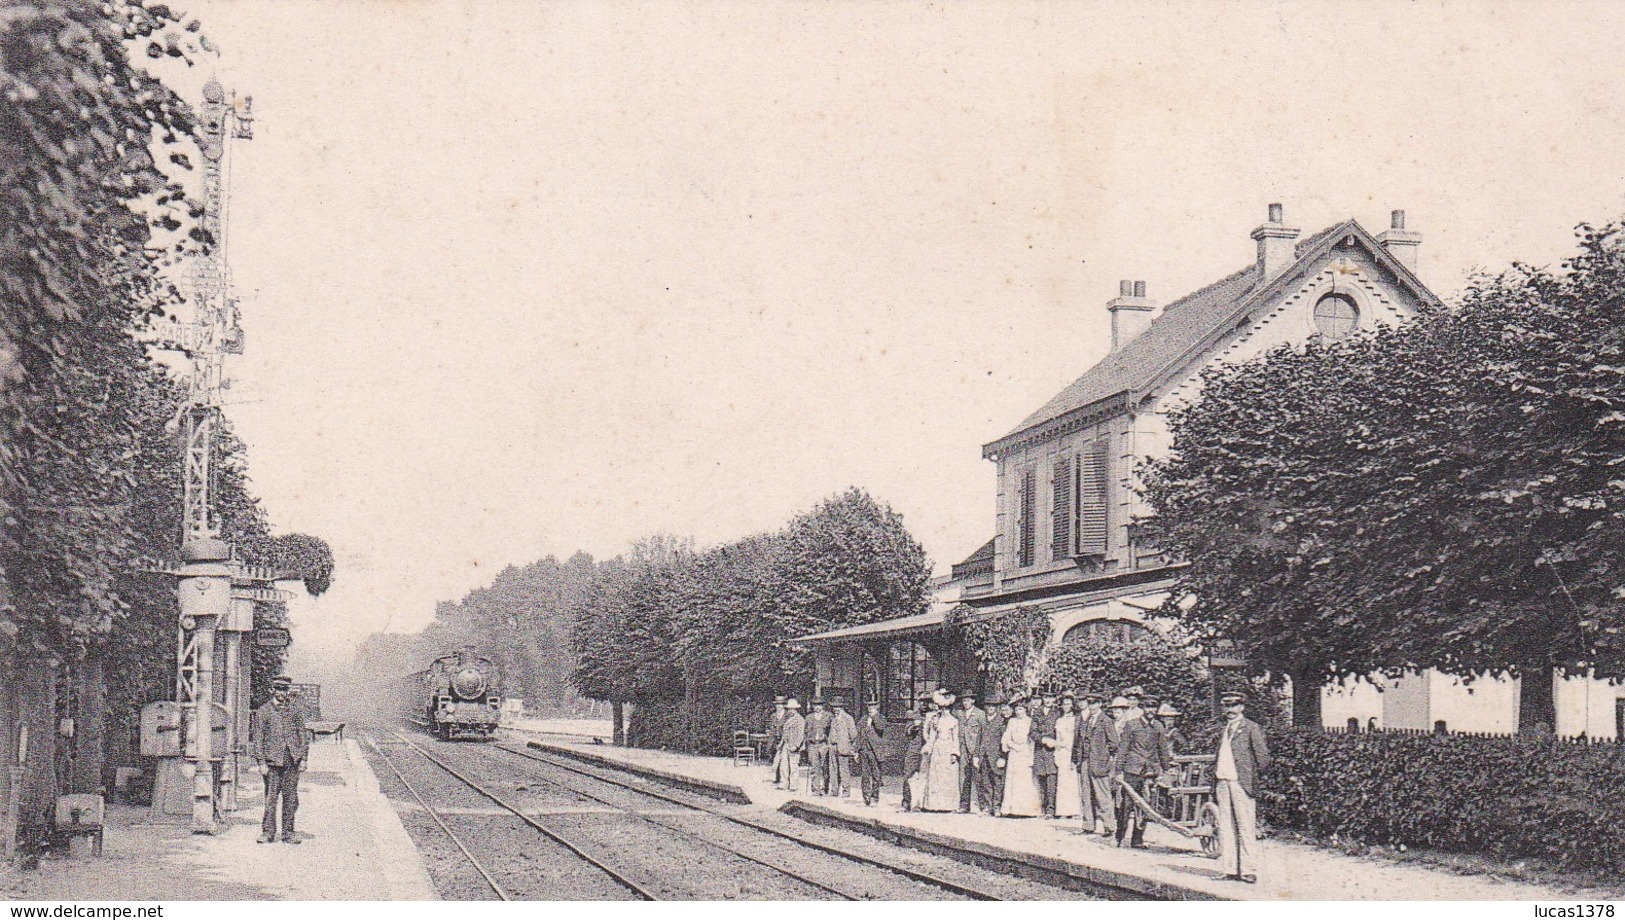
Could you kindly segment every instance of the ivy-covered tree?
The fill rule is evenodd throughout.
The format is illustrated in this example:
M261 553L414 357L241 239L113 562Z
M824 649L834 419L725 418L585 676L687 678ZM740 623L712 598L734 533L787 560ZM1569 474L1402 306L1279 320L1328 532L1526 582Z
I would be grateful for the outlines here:
M1580 230L1580 251L1555 271L1519 266L1501 275L1475 279L1453 308L1343 342L1277 350L1260 361L1209 373L1201 399L1172 418L1173 452L1148 470L1149 536L1189 564L1182 585L1193 606L1169 610L1207 634L1234 637L1263 666L1294 677L1296 716L1318 725L1318 688L1323 678L1430 667L1468 677L1488 672L1523 677L1522 726L1554 725L1550 682L1557 671L1625 675L1625 576L1620 557L1625 489L1625 245L1616 224Z
M1204 717L1211 709L1208 680L1198 657L1176 640L1154 633L1123 641L1114 637L1090 637L1057 645L1048 650L1039 669L1037 685L1055 690L1094 691L1110 697L1131 686L1140 686L1190 716Z

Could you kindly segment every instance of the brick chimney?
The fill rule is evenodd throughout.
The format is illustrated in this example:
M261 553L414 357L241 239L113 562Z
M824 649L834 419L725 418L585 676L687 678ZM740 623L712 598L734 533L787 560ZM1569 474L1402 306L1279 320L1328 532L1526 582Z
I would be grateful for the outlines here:
M1406 212L1402 210L1392 210L1390 229L1377 236L1377 240L1386 248L1391 255L1414 273L1417 269L1417 251L1422 239L1420 233L1406 230Z
M1296 261L1295 242L1300 233L1299 228L1287 227L1283 219L1283 207L1279 202L1268 205L1268 220L1253 231L1250 237L1257 242L1257 261L1263 281L1267 282L1275 277Z
M1145 281L1120 281L1120 295L1107 303L1107 307L1111 314L1111 351L1116 352L1140 335L1151 321L1153 312L1158 306L1156 302L1147 298Z

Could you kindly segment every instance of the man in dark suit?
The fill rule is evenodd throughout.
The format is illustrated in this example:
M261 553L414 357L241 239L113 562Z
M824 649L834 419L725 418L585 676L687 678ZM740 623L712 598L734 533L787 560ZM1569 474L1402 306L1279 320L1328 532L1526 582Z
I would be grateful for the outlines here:
M1005 779L1005 755L1001 745L1008 720L1012 714L1009 704L995 691L988 699L987 723L983 732L982 763L987 776L990 795L988 814L998 816L1001 812Z
M1090 785L1089 802L1092 813L1084 816L1084 831L1099 830L1104 836L1115 837L1117 830L1117 796L1115 786L1115 771L1117 749L1120 742L1118 723L1129 706L1127 699L1119 696L1112 701L1109 707L1099 710L1091 721L1085 751L1079 752L1085 780Z
M291 677L278 676L272 679L272 698L254 713L251 726L249 753L264 781L265 803L260 843L271 843L277 839L278 804L280 800L280 825L282 842L294 845L301 842L295 835L295 816L298 806L298 781L308 754L309 740L302 714L290 703Z
M1221 864L1230 878L1249 883L1257 882L1257 853L1256 798L1259 776L1272 762L1263 729L1245 716L1246 694L1232 690L1221 695L1226 720L1220 734L1215 765L1215 800L1218 810L1218 830Z
M1149 797L1151 785L1159 773L1167 767L1167 742L1159 724L1143 712L1129 708L1129 715L1119 727L1119 739L1115 766L1123 781L1143 799ZM1117 843L1122 846L1126 837L1130 847L1140 848L1144 846L1145 818L1132 798L1125 793L1119 796Z
M967 689L960 697L959 729L961 773L961 791L959 812L964 813L971 811L974 791L977 809L990 814L993 807L991 783L985 752L988 719L985 713L976 706L975 694Z
M858 726L857 748L858 770L863 801L868 807L878 804L882 783L881 760L884 755L883 739L887 720L881 715L879 701L872 697L865 702L866 714Z
M931 698L929 694L923 694L915 703L915 707L906 715L910 723L904 728L905 746L903 765L903 786L901 806L903 811L913 811L916 795L916 777L922 767L923 759L925 714L930 704Z
M1043 814L1046 819L1053 818L1055 814L1057 777L1058 769L1054 753L1057 742L1056 731L1058 717L1054 694L1045 694L1038 710L1033 713L1030 733L1034 753L1033 774L1040 792Z

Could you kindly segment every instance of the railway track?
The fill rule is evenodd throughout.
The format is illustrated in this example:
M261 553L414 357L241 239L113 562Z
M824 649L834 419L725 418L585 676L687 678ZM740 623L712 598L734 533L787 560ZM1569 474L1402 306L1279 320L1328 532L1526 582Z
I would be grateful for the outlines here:
M771 861L696 833L675 822L654 817L647 813L635 810L578 786L546 780L572 793L602 804L637 821L654 826L673 833L704 848L725 853L790 878L842 900L865 900L865 896L824 882ZM478 750L498 750L532 759L518 751L498 745Z
M828 859L809 867L808 855L778 840L719 840L681 825L681 817L695 813L693 808L672 809L664 802L654 815L576 783L539 775L535 761L505 757L489 746L436 743L421 744L392 731L388 747L410 750L425 763L547 837L616 880L637 897L653 899L737 897L812 900L917 899L941 898L945 895L874 867L830 867ZM414 789L386 752L380 754L445 836L454 840L463 860L475 865L492 856L527 858L534 864L562 859L511 853L492 854L497 845L479 837L479 845L466 846L435 812L469 813L471 809L444 808ZM523 801L512 801L500 789L505 786L524 800L540 789L553 809L542 815L530 812ZM494 893L504 888L488 870L479 872ZM650 850L658 850L658 866L650 867ZM584 809L576 802L601 807Z
M456 832L450 827L441 813L427 802L416 787L411 784L396 764L374 743L374 749L378 751L379 759L386 764L403 788L419 805L489 887L498 900L508 901L513 899L510 894L496 879L486 866L474 855ZM408 742L398 741L402 745Z
M455 779L479 796L489 801L597 871L635 898L643 900L658 900L657 896L646 887L622 874L604 858L579 842L547 826L447 762L398 732L385 730L394 737L395 745L406 747ZM375 740L373 746L404 787L425 810L501 900L511 900L509 892L497 881L484 860L478 858L448 825L445 810L432 807Z
M980 901L1077 897L1081 893L1024 879L1001 877L995 882L986 878L987 870L953 870L968 875L983 875L981 883L948 878L941 872L910 864L902 859L882 856L886 846L866 845L862 850L827 839L815 839L804 830L793 831L747 814L706 804L699 797L649 788L647 784L629 781L613 771L497 743L490 748L560 771L612 786L633 794L701 813L713 818L857 864L877 868L960 897ZM567 787L584 795L576 785Z
M486 888L476 892L466 871L448 869L449 850L424 838L424 844L441 855L436 881L448 897L500 898L625 897L653 900L739 898L786 900L1001 900L1098 898L1099 892L1070 890L933 855L903 849L849 832L808 826L776 813L753 814L708 802L700 796L650 787L642 778L504 744L468 745L416 740L387 729L372 736L372 748L435 826L430 830L418 817L418 835L439 833L455 847L458 858L475 869ZM411 751L419 775L414 783L389 752ZM592 894L593 885L578 881L587 870L616 887L616 893ZM563 876L537 890L533 877L538 871ZM505 864L520 881L510 884L492 863ZM498 816L511 825L505 833L494 833ZM463 873L462 883L440 877L450 871ZM530 831L529 843L514 831Z

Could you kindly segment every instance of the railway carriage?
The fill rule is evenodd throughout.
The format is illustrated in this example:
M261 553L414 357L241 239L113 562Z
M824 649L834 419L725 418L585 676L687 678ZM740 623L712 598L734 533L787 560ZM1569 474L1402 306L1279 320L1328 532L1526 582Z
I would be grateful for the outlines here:
M495 735L501 715L502 703L500 671L492 660L479 655L470 648L438 658L428 668L402 679L407 718L422 725L438 737L447 740L465 739L490 740Z

